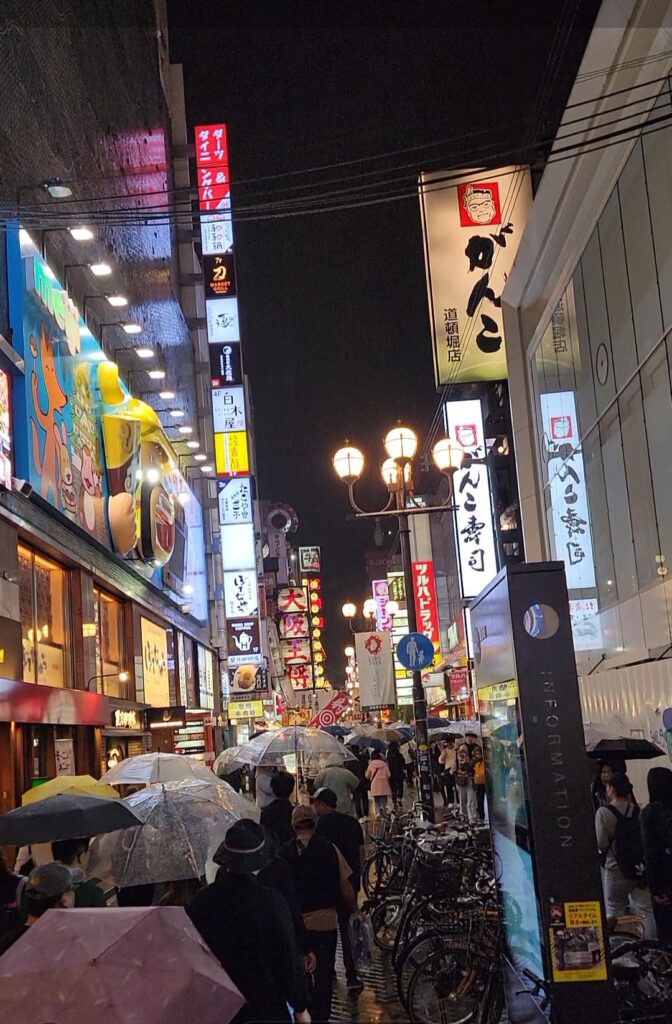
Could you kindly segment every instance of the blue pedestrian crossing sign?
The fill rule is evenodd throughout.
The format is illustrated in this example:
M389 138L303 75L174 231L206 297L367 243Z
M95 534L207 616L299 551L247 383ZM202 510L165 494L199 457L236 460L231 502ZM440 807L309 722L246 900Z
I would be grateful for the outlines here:
M431 665L435 654L434 646L431 640L423 634L414 631L402 637L398 642L396 652L399 662L408 670L421 671Z

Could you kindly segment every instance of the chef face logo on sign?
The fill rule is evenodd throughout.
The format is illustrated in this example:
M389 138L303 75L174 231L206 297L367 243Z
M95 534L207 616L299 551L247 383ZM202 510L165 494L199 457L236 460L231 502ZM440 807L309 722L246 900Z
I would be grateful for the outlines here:
M301 573L309 573L314 572L319 573L321 568L321 555L319 547L299 547L299 565Z
M498 181L471 183L458 185L458 198L461 227L501 224L501 213Z

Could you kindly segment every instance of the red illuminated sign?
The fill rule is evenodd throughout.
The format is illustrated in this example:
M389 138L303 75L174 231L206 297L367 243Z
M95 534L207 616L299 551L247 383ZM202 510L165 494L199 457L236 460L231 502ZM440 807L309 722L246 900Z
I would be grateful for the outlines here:
M196 126L195 137L199 207L201 211L210 211L227 207L230 199L230 179L226 125L222 124Z
M439 619L434 568L432 561L413 562L413 573L414 595L418 630L431 640L436 650L440 648L440 634Z

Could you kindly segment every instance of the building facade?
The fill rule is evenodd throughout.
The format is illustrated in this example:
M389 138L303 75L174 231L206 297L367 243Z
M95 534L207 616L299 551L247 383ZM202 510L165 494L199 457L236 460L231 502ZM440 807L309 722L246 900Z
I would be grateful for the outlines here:
M672 175L671 4L635 1L627 4L603 3L546 167L503 298L510 386L526 559L557 559L565 562L585 717L663 741L662 712L672 701L672 579L672 465L667 447L672 410L671 345L672 312Z
M0 176L3 182L6 229L0 262L0 811L12 807L28 787L57 774L100 774L110 763L151 748L214 757L220 696L217 618L208 489L195 456L213 452L209 389L199 379L198 341L182 308L181 246L193 244L174 215L175 178L174 151L185 116L175 101L175 68L169 77L165 13L160 5L101 2L89 8L101 27L82 36L77 29L77 4L65 4L57 24L34 25L24 7L15 4L14 36L0 44L9 76L0 106ZM26 105L21 96L38 91L43 98L38 112ZM115 90L100 90L101 79L117 82Z

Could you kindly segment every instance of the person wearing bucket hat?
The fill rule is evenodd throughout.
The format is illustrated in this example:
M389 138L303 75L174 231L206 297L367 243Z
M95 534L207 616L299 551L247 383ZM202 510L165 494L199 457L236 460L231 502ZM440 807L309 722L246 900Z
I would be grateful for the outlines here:
M315 954L317 962L313 977L314 985L309 1000L309 1008L313 1021L325 1024L330 1020L338 922L337 909L344 902L349 914L360 914L350 881L351 869L336 846L316 833L317 815L313 806L299 804L293 810L291 822L296 836L280 848L279 855L285 858L289 865L295 892L307 931L311 948Z
M290 1022L288 1004L294 1009L294 1020L302 1024L310 1021L306 1003L306 983L288 905L280 894L259 883L256 876L273 861L277 845L271 835L260 825L250 819L242 819L229 828L213 859L220 867L214 883L199 892L187 908L187 914L205 942L248 1001L230 1024L250 1024L254 1022Z

